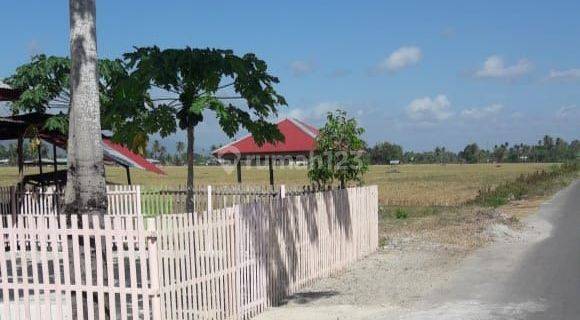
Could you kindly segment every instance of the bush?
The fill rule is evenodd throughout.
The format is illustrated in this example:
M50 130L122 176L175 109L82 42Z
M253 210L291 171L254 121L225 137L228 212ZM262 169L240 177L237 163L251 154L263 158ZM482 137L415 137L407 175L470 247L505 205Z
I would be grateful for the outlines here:
M408 214L406 210L402 208L397 208L395 212L395 215L396 219L406 219L408 218Z

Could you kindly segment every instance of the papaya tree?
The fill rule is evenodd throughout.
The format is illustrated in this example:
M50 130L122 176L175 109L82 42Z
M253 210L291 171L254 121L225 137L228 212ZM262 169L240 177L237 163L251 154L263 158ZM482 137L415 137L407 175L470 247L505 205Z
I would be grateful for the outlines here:
M157 103L153 114L159 109L163 110L172 109L175 116L176 125L181 129L186 131L187 145L187 194L186 207L189 212L193 211L195 127L204 120L204 114L210 112L216 117L221 128L231 138L242 129L246 129L251 133L258 144L284 140L276 125L268 121L269 117L277 114L277 106L286 105L284 97L277 93L273 86L280 81L269 73L266 62L250 53L238 57L232 50L187 48L179 49L161 49L155 46L138 48L124 56L129 67L133 68L132 74L140 88L144 84L158 88L169 96L155 99Z
M123 144L138 153L143 154L148 142L148 134L157 133L166 136L175 130L173 119L173 115L169 109L158 108L153 118L149 112L153 103L148 95L147 90L134 84L122 60L98 59L100 113L102 130L111 131L113 141ZM68 134L68 116L70 104L70 70L71 62L68 57L48 56L42 54L32 57L31 61L18 67L13 75L3 80L7 84L21 92L19 99L10 104L11 112L15 114L34 112L52 115L46 123L47 129L60 131L64 134Z
M358 126L356 119L348 117L345 111L337 110L333 113L329 111L325 125L319 130L319 134L316 139L316 147L314 156L310 164L308 175L311 182L315 183L320 187L332 184L335 180L339 181L341 188L344 188L348 182L352 181L360 183L363 175L368 169L368 158L361 156L366 147L366 142L361 138L364 132L364 128Z

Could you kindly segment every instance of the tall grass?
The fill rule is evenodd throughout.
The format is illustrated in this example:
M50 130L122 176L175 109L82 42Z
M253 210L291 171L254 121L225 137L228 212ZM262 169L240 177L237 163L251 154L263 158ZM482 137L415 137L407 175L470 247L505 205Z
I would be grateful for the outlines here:
M575 161L558 165L554 165L547 170L540 170L533 173L520 175L516 180L505 182L494 188L490 187L480 190L477 196L471 203L491 207L497 207L505 204L512 200L519 200L529 196L540 195L544 195L567 184L573 179L577 177L580 169L580 161Z
M478 195L478 191L489 186L493 188L504 182L516 179L520 175L548 169L550 164L526 163L510 164L477 164L469 165L451 164L383 166L372 166L364 178L366 184L377 185L379 189L379 204L391 207L412 207L416 206L427 207L432 206L441 207L460 206L473 199ZM187 169L183 167L163 167L167 175L161 176L141 170L131 170L133 184L143 185L142 190L146 188L161 189L167 187L171 189L185 185ZM220 167L208 166L195 167L197 184L218 186L225 185L233 185L237 183L235 171L227 171ZM275 167L275 183L290 186L301 186L309 184L306 167L291 168ZM243 185L268 185L268 171L262 168L243 166L242 171ZM0 185L12 185L18 182L18 169L14 167L0 167ZM121 167L106 167L108 181L117 184L126 184L126 172ZM25 174L38 174L37 168L26 168Z

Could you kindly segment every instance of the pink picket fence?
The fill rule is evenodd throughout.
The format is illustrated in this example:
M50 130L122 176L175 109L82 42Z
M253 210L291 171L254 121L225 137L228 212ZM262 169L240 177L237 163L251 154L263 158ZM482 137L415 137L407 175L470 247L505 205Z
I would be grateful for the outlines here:
M208 210L194 214L166 214L148 218L141 215L110 215L103 217L67 217L51 215L19 215L15 220L11 214L2 216L0 228L0 275L1 287L0 319L173 319L249 319L271 306L277 305L302 288L316 280L339 272L353 262L375 251L378 243L378 207L376 186L304 194L294 196L268 197L263 200L215 209L210 204Z

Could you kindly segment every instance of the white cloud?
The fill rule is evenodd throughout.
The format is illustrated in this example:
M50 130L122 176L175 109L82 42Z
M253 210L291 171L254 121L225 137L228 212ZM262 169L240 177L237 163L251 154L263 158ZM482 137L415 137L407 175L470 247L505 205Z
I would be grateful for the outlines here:
M561 119L570 119L576 117L580 115L580 108L574 105L569 105L571 106L565 106L560 108L556 113L556 118Z
M468 119L482 119L486 118L491 117L500 113L503 109L503 105L499 104L494 104L481 108L473 108L465 109L461 111L461 116Z
M324 102L317 104L313 109L313 110L310 117L316 120L325 118L328 112L332 112L336 110L337 109L341 108L340 104L336 102Z
M304 110L300 108L293 108L295 109L291 109L287 114L281 114L282 118L288 117L300 119L304 119L305 115L304 114Z
M293 75L297 76L301 76L309 74L313 72L314 70L314 65L310 62L305 61L301 60L296 60L291 63L290 66Z
M328 112L332 112L339 108L343 108L339 103L335 102L322 102L317 104L313 107L308 109L300 108L294 108L290 110L286 115L282 115L282 117L286 116L303 120L307 120L316 121L320 120L325 119Z
M416 65L420 61L422 57L422 53L419 47L413 46L405 46L398 49L393 52L380 63L377 67L379 71L389 71L393 72L410 66Z
M419 121L424 121L428 122L433 121L440 121L445 120L454 115L451 109L451 104L447 96L440 94L433 98L429 97L418 98L413 100L406 108L407 114L412 120Z
M525 59L520 59L516 64L508 66L504 62L503 58L497 55L492 55L486 59L481 69L480 69L475 72L475 76L481 78L512 78L524 75L531 71L533 66L529 60Z
M548 76L548 79L553 80L569 80L580 79L580 68L571 68L573 69L559 70L551 70Z

